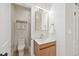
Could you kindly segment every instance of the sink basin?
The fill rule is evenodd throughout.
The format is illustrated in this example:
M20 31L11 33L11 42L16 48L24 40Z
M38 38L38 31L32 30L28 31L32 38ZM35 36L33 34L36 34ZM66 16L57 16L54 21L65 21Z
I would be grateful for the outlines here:
M55 41L55 40L47 38L43 38L45 39L35 39L35 40L39 45L42 44L48 43L54 41Z

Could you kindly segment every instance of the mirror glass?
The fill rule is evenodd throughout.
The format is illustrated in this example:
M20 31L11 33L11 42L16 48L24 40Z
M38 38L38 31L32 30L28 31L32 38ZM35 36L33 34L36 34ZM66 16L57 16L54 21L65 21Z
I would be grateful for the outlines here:
M49 15L47 11L45 10L43 10L39 8L39 9L35 11L35 31L37 32L48 33L49 29Z

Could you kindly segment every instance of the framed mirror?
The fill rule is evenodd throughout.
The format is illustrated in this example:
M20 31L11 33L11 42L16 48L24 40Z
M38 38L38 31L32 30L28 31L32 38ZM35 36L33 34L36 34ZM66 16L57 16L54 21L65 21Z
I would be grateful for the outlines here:
M35 31L37 32L48 33L49 29L49 15L47 11L45 10L43 10L39 8L39 9L35 11Z

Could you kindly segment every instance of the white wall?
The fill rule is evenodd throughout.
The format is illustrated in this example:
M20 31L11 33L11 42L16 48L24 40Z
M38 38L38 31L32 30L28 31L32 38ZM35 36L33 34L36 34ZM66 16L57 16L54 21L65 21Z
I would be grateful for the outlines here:
M74 30L76 28L72 28L74 27L74 17L73 19L74 13L74 7L72 3L67 3L66 6L66 16L65 20L66 18L65 22L66 26L65 24L66 30L65 29L66 34L65 32L66 36L66 42L65 40L66 44L66 55L72 56L73 54L73 40L75 35Z
M11 31L11 26L10 28L11 24L10 13L10 4L5 4L7 3L3 4L4 3L0 4L0 53L4 53L7 52L9 56L10 54L11 56L11 33L10 35Z
M35 36L35 12L36 8L32 7L31 10L31 39L32 37L31 44L31 55L34 55L34 45L33 42L34 44L33 40Z
M56 43L57 55L64 56L65 54L65 4L64 3L60 4L62 3L56 3L52 5L52 10L54 14L54 18L55 24L54 22L55 26L55 31L56 31L54 36L56 36ZM52 17L53 17L53 16L52 15ZM52 37L52 39L53 39L53 38Z

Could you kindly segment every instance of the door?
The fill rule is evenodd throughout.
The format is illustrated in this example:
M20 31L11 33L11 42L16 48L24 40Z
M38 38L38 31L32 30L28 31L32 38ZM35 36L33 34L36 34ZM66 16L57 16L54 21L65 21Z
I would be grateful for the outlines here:
M74 26L73 25L74 32L73 30L74 34L73 45L73 55L78 56L79 56L79 7L75 5L74 8L74 24L73 22Z

